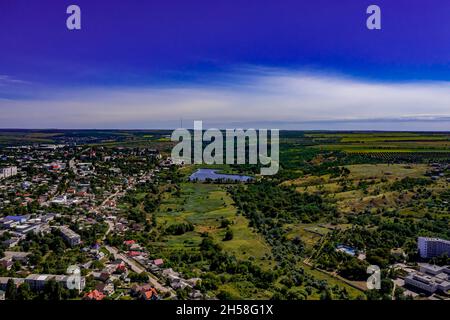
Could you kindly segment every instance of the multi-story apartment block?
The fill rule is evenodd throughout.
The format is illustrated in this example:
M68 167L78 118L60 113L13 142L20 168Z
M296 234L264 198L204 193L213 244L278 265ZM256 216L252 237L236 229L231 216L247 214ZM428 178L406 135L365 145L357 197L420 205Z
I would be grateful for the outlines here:
M76 277L67 275L59 275L37 274L31 274L25 278L20 278L0 277L0 290L6 290L7 282L11 279L18 286L23 283L27 283L32 291L42 291L47 283L52 280L60 284L63 288L70 289L75 289L80 291L84 289L86 285L85 277L81 276Z
M9 166L11 167L0 168L0 179L2 179L7 178L12 176L17 175L17 167L15 166Z
M418 248L421 258L431 258L435 257L440 256L445 253L450 254L450 241L442 239L436 238L418 237Z
M81 244L81 239L80 235L79 235L70 229L66 227L60 227L59 229L64 239L68 242L70 246L75 246Z

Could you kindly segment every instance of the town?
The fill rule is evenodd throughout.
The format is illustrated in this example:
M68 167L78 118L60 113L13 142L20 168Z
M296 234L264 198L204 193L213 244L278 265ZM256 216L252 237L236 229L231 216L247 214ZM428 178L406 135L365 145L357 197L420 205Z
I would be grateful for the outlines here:
M331 141L377 140L377 134L344 134L281 132L280 171L276 176L261 176L259 166L250 164L188 164L172 159L170 150L175 146L168 131L149 131L106 132L96 131L27 133L15 142L5 144L0 153L0 300L136 300L281 299L285 300L326 299L448 300L450 287L448 224L450 168L445 152L373 152L357 153L318 149ZM367 282L371 265L381 270L380 289L369 289ZM423 137L406 133L402 138L410 144L413 139L435 139L446 148L447 135ZM51 136L46 143L35 143L36 135ZM353 148L346 142L340 142L339 148ZM311 145L301 150L295 147L297 143ZM382 133L382 141L389 139Z
M148 227L145 220L133 219L123 215L119 206L122 196L139 188L144 189L157 183L160 171L168 171L171 165L157 150L145 148L85 148L77 146L39 144L6 148L0 156L2 165L0 173L0 212L4 213L0 220L1 257L0 262L0 299L28 298L41 294L60 299L79 298L92 300L115 299L134 299L153 300L177 297L177 290L181 290L191 299L209 298L195 288L200 278L188 278L166 266L164 260L150 252L137 241L126 237L132 232L138 233ZM79 267L81 274L79 290L71 290L65 269L72 265Z

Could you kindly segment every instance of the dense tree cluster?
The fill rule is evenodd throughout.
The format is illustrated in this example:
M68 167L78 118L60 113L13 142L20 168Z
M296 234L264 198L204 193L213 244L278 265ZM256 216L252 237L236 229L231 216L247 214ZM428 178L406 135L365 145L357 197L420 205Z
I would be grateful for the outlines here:
M180 235L194 230L194 226L192 223L188 222L183 222L185 223L181 223L173 224L169 226L165 229L165 233L167 234L174 235Z
M406 177L402 179L393 183L391 187L391 190L396 191L407 190L411 190L415 187L423 187L431 184L433 182L429 179L423 178L418 178Z

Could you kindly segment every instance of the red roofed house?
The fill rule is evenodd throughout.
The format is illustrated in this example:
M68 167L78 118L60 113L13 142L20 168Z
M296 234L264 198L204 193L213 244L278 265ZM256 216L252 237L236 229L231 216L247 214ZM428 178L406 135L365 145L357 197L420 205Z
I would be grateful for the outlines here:
M87 196L87 192L85 191L79 191L81 192L78 192L77 191L76 196L81 197L86 197Z
M155 288L149 284L144 284L146 285L134 285L131 290L132 295L144 300L156 300L159 298L157 292Z
M163 259L156 259L152 262L157 266L162 266L164 263Z
M158 299L158 295L156 289L154 288L149 289L151 290L146 291L141 294L141 298L145 300L156 300Z
M129 251L128 254L130 257L135 257L141 255L141 252L135 251Z
M123 263L118 264L116 270L117 273L123 273L127 271L127 267L126 267L125 263L121 262Z
M85 295L84 298L86 300L92 300L99 301L104 299L105 297L105 295L101 292L97 290L93 290Z

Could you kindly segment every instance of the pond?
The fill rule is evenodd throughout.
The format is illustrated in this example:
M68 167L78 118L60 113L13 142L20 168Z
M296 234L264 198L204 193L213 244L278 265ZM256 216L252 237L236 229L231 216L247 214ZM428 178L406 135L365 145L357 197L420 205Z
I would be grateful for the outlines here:
M357 250L348 246L342 245L338 245L336 249L338 251L340 251L349 255L354 256L356 255Z
M196 180L200 181L204 181L208 179L213 180L226 180L245 182L252 180L253 178L249 176L242 175L226 174L221 174L216 172L219 170L213 169L198 169L197 171L192 174L189 178L190 181Z

